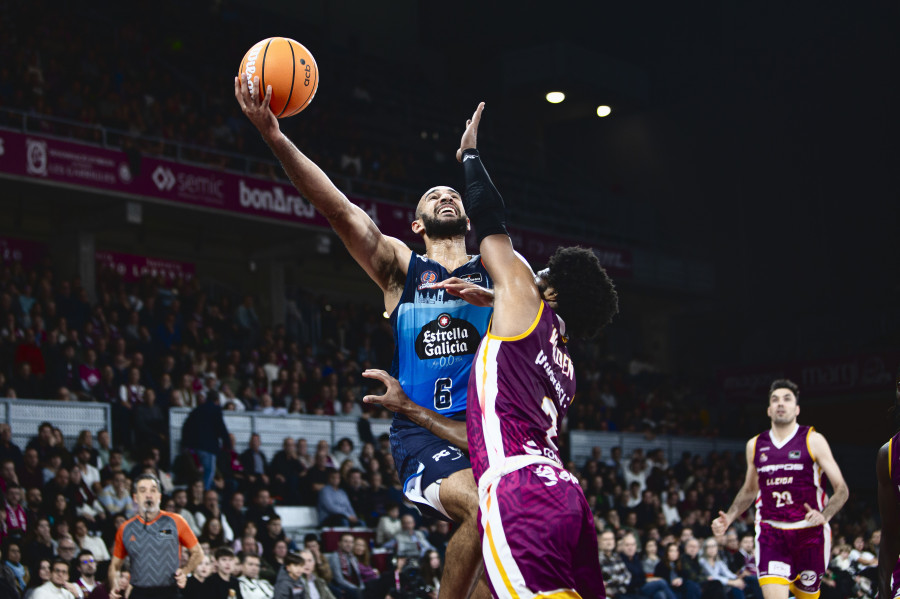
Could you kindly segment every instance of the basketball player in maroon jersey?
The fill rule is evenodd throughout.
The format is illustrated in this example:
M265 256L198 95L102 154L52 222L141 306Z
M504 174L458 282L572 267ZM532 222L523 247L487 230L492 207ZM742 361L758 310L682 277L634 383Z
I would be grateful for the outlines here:
M830 558L831 533L828 523L844 504L850 493L825 438L811 427L798 425L797 420L800 410L798 404L799 390L796 384L786 379L773 381L770 388L768 414L771 420L771 429L756 436L747 443L746 452L748 468L745 481L730 508L712 522L714 535L724 535L731 523L755 501L756 513L756 557L760 581L765 599L787 599L790 591L799 599L817 599L822 575ZM826 479L830 479L834 492L829 501L825 493Z

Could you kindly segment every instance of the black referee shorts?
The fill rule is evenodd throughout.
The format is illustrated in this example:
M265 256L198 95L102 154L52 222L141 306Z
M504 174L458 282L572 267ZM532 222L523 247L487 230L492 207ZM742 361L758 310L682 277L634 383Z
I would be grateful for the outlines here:
M179 599L181 596L178 587L173 585L166 587L133 587L130 597L130 599Z

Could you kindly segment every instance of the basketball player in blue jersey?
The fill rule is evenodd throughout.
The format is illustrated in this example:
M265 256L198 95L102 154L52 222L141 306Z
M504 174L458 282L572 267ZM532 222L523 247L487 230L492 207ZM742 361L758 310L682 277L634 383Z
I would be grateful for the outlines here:
M799 599L818 599L820 582L830 557L831 534L828 523L846 502L849 493L839 468L823 435L797 423L799 390L796 384L786 379L773 381L770 388L768 414L771 419L771 429L751 439L746 445L747 472L745 481L730 508L712 522L712 531L717 536L724 535L731 523L756 501L756 558L759 580L765 599L787 599L790 592ZM825 494L826 476L831 482L834 492L829 501Z
M390 314L396 341L393 372L411 401L449 419L465 422L468 386L472 360L492 314L488 298L474 306L458 295L460 288L491 288L491 279L478 256L467 255L465 244L468 221L459 192L441 185L428 190L419 201L411 229L424 239L425 255L416 254L400 240L383 235L369 216L339 191L322 170L308 158L280 131L278 120L270 110L271 86L260 99L257 82L250 93L247 79L235 77L234 92L243 112L258 130L300 193L327 219L352 256L383 292L386 311ZM480 546L477 527L478 495L468 457L459 447L436 436L412 418L397 413L391 429L392 453L407 496L426 514L447 518L457 525L448 547L440 589L440 599L468 597L474 585L473 597L483 598L490 595L482 575ZM434 284L451 279L457 295Z
M494 313L487 333L480 343L470 376L466 426L467 445L479 489L479 528L486 571L494 598L599 599L605 597L593 515L576 477L565 470L558 449L557 421L565 417L575 393L575 368L567 350L569 337L588 338L598 333L619 309L615 289L592 250L582 248L559 248L550 260L549 267L536 276L514 251L505 226L505 207L476 150L477 131L484 106L482 102L468 122L457 155L466 175L465 209L473 221L484 263L494 282ZM363 375L384 381L389 390L384 397L366 396L365 401L404 409L400 386L383 372L367 371Z

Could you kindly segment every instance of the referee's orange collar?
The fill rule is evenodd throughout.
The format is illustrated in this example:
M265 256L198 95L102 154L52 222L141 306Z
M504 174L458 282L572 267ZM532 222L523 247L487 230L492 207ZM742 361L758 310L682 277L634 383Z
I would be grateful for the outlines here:
M164 510L159 510L156 517L150 521L146 521L142 518L140 512L134 517L136 518L146 525L149 525L154 523L161 517L165 514Z

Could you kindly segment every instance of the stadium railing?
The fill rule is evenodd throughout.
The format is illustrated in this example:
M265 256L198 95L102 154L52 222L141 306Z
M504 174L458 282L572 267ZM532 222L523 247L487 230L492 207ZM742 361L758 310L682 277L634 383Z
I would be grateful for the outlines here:
M111 430L111 412L109 404L84 402L65 402L50 400L0 399L0 421L10 425L12 433L12 441L23 450L31 438L37 435L39 425L45 421L60 429L68 446L73 446L80 431L87 429L95 435L101 429Z

